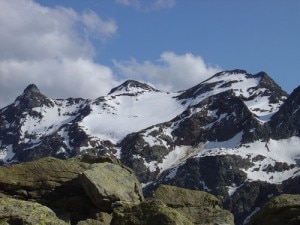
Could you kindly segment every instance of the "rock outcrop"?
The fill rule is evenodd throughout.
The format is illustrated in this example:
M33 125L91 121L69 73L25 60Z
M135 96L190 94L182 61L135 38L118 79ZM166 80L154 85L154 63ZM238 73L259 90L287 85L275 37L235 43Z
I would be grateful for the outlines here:
M114 210L113 217L111 225L152 225L156 224L163 225L193 225L193 223L176 210L169 207L160 200L151 199L141 203L141 204L130 207L131 206L123 206Z
M35 201L50 208L59 216L72 223L76 223L78 221L90 216L90 212L96 211L96 209L80 184L78 179L78 175L87 169L90 168L91 164L82 162L80 159L73 159L63 160L49 157L26 163L18 164L4 167L0 167L0 190L3 194L30 201Z
M222 208L221 202L215 197L208 193L163 185L149 198L145 202L141 186L132 170L122 165L116 160L105 157L98 158L86 156L85 157L62 160L54 158L45 158L35 161L2 167L0 167L0 224L46 224L96 225L150 225L154 224L165 225L201 225L224 224L233 225L233 215Z
M294 89L290 96L289 96L281 107L279 111L273 116L271 122L270 120L270 125L272 129L272 136L276 139L281 139L286 138L292 136L300 136L300 102L300 86L299 86L295 89Z
M232 214L228 211L222 209L222 202L212 195L208 193L202 191L190 190L166 185L162 185L153 193L153 198L160 200L170 207L176 209L179 213L183 215L196 225L206 225L223 224L234 225L234 218Z
M45 193L49 192L65 183L70 182L77 178L78 174L84 171L91 166L87 163L84 163L77 159L61 160L56 158L49 157L26 163L18 164L5 167L0 167L0 190L6 192L10 192L16 190L22 191L23 197L32 198L37 198L41 197Z
M112 210L114 204L121 204L125 203L136 204L140 203L143 199L142 189L133 171L128 168L119 165L108 163L102 163L100 164L95 164L91 169L84 171L80 177L80 181L86 192L89 196L93 202L99 209L106 210Z
M27 201L19 200L7 197L3 197L5 198L0 198L0 224L36 224L59 225L67 225L67 223L57 218L55 213L50 209L37 203Z
M255 214L247 225L258 225L262 224L283 225L296 225L300 224L300 195L296 195L284 194L271 199L257 214Z

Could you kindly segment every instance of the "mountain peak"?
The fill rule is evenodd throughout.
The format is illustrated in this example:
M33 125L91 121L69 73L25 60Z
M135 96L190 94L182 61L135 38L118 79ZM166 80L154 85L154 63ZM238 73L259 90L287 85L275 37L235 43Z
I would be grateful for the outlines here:
M108 95L112 95L112 94L116 95L117 94L136 93L148 91L157 91L157 90L149 85L148 84L133 80L127 80L120 85L112 89L111 90Z
M230 70L222 71L218 73L217 73L213 76L210 78L211 80L211 78L221 76L225 74L247 74L249 73L245 70L237 69L233 69L235 70Z
M52 106L53 104L51 100L47 97L41 93L37 86L34 84L29 84L24 90L23 94L16 98L15 105L20 105L22 108L27 109L33 108L35 107L39 107L43 105Z
M36 85L35 84L31 84L29 85L25 88L23 93L33 92L38 93L40 93L40 91Z

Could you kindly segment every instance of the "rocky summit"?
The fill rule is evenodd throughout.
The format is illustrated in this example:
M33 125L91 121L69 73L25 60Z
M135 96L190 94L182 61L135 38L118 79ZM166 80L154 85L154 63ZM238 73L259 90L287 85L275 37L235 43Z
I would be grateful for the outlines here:
M245 224L254 213L273 197L283 194L300 194L300 96L300 86L296 87L291 94L286 93L266 72L251 74L243 70L222 71L189 89L178 92L166 92L137 81L129 80L114 88L105 96L94 99L71 98L65 99L52 99L44 94L32 83L24 91L12 104L0 109L0 165L4 166L37 160L46 157L65 159L84 156L88 162L81 162L75 174L82 173L79 179L73 182L78 186L84 184L94 188L85 198L100 194L102 186L97 183L88 183L85 179L99 173L97 168L90 168L90 172L82 171L90 162L86 157L94 157L105 156L108 161L122 164L126 168L128 179L133 181L133 171L141 183L145 197L151 196L161 184L176 186L182 188L205 191L216 196L222 203L225 209L233 213L236 225ZM156 203L143 201L138 190L136 197L128 192L126 201L136 199L137 209L141 212ZM28 196L38 196L42 193L48 193L48 189L41 187L41 191L32 191L29 181L17 195ZM108 210L119 201L118 195L111 194L105 201ZM28 178L25 172L19 172L6 177L23 177ZM93 198L92 205L104 203ZM125 212L133 212L133 207L126 207ZM62 183L56 180L47 186ZM119 183L119 177L109 177ZM4 192L12 186L4 185ZM87 191L79 188L79 194ZM124 217L120 210L119 217ZM168 203L164 203L167 207L171 208ZM108 169L115 172L114 167ZM101 165L100 170L106 170ZM49 170L48 175L53 176Z

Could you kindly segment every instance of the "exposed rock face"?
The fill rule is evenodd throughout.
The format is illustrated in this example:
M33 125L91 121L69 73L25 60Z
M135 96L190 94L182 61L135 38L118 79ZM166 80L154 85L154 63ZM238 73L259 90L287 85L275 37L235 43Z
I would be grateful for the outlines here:
M270 197L278 195L282 193L282 189L281 185L271 184L265 182L257 181L252 182L246 182L241 185L237 187L237 191L230 196L226 197L223 201L224 203L224 207L229 210L234 214L235 218L235 224L244 224L245 220L250 216L260 207L269 201Z
M172 186L160 185L158 189L153 193L153 198L158 199L165 203L168 206L175 209L187 218L192 222L197 225L206 225L223 224L234 225L234 218L232 214L228 211L222 209L222 202L212 195L208 193L200 191L192 190L185 189Z
M113 217L111 225L152 225L156 224L163 225L194 225L191 221L178 212L178 211L167 206L160 200L151 199L147 201L131 207L129 206L125 206L118 208L114 209Z
M134 204L138 204L143 200L143 196L142 192L141 187L133 171L128 168L122 167L121 166L109 163L103 163L99 164L96 164L88 170L84 171L80 177L80 181L85 190L93 202L99 209L106 210L112 210L114 204L125 203Z
M67 223L57 218L54 212L50 209L37 203L26 201L19 200L11 198L5 197L0 199L0 224L27 224L31 225L36 224L59 225L67 225Z
M222 155L218 156L211 156L195 158L188 159L186 163L179 167L177 170L176 176L173 177L161 175L165 179L161 182L168 184L193 189L203 190L208 191L218 196L225 196L229 193L227 187L234 183L238 186L242 185L246 181L247 177L245 173L241 170L242 168L247 169L252 165L251 161L235 155L230 156L228 155ZM183 179L183 174L189 174ZM170 173L167 170L166 173Z
M262 224L283 225L296 225L300 224L300 195L291 195L285 194L276 197L270 200L258 213L254 215L250 222L246 225L258 225Z
M49 107L54 106L54 103L47 97L40 92L36 85L32 84L31 84L24 90L23 94L16 99L16 102L18 102L18 106L23 110L30 109L35 107L39 107L43 105L45 105Z
M272 136L277 139L281 139L286 138L292 136L300 136L300 86L295 89L287 99L278 112L273 116L271 122L270 120L270 125L272 129Z

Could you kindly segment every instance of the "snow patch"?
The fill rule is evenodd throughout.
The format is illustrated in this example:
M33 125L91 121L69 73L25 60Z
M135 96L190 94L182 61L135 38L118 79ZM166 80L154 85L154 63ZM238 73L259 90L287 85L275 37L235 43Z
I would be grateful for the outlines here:
M75 119L78 111L84 102L84 101L79 102L78 104L70 105L67 100L58 100L54 101L55 105L52 107L45 106L33 108L31 114L36 115L34 116L27 114L24 119L23 117L20 122L22 125L21 130L21 134L19 143L36 143L41 137L53 134L55 132L63 125L68 123ZM30 139L26 138L26 137L30 136Z
M204 146L205 149L223 148L234 148L239 146L242 139L243 133L244 132L239 132L239 133L234 136L234 137L229 140L221 142L207 142Z
M171 169L170 173L165 177L168 179L173 179L177 174L177 173L179 166L175 166L177 167Z
M237 190L244 184L239 185L241 186L236 186L235 182L234 184L233 182L232 186L227 186L228 190L228 195L231 196L237 191L235 190Z
M202 146L196 147L198 148L193 148L190 146L176 146L174 150L170 152L169 153L169 154L164 157L162 163L160 163L157 165L160 170L160 173L170 168L172 168L181 164L187 160L187 159L199 154L200 151L202 151Z
M249 213L251 214L247 216L243 223L243 225L245 225L250 222L251 217L255 214L260 210L260 207L256 207L253 211L254 212Z
M292 177L300 176L300 168L296 166L296 167L280 172L278 171L273 172L269 172L265 169L269 166L274 166L276 162L282 163L286 163L288 165L297 165L297 160L300 155L299 149L300 143L300 137L293 137L286 139L280 140L276 140L270 139L269 142L258 141L244 145L239 146L237 140L241 138L241 132L228 142L218 142L208 143L204 145L204 149L195 157L201 157L223 155L238 155L243 158L251 160L254 165L248 169L242 169L247 175L248 179L253 181L258 180L264 181L270 183L279 184L288 179ZM263 156L264 158L258 161L253 159L257 156Z
M12 145L7 145L9 146L4 147L6 148L0 149L0 160L5 161L3 162L7 162L9 161L14 157L15 153L14 154Z
M144 164L150 171L151 172L155 172L157 170L157 166L158 162L156 161L146 162L144 158Z
M206 181L199 181L202 185L203 186L203 190L207 192L213 191L209 188L208 187L205 182Z

